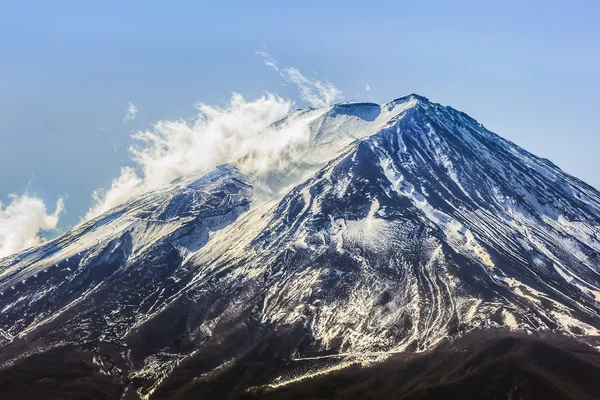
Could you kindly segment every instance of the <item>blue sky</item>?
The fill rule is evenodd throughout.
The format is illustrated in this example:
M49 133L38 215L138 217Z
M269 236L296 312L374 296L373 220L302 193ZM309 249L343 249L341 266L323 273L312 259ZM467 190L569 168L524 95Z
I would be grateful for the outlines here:
M65 209L57 226L62 229L77 223L90 207L94 188L108 188L123 166L132 164L126 148L132 143L131 134L157 121L193 117L196 102L225 105L234 91L251 100L269 91L297 101L297 106L305 106L295 87L284 83L255 53L265 49L282 64L296 67L305 74L333 82L344 94L344 100L386 102L413 91L466 112L489 128L538 155L549 158L566 171L600 188L600 131L597 124L600 84L600 4L594 1L557 2L525 1L483 2L482 1L431 1L426 2L280 1L244 2L86 2L15 2L3 4L0 16L0 133L0 200L7 206L10 193L40 197L52 212L58 196L65 196ZM131 101L138 110L134 119L124 120Z

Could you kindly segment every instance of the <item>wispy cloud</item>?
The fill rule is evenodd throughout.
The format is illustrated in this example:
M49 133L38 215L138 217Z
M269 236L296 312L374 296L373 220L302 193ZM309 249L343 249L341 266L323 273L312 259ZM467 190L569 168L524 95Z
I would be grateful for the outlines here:
M27 187L30 187L31 186L33 182L35 177L35 173L34 171L30 171L30 177L27 183Z
M308 124L296 120L283 122L275 126L274 122L280 121L295 109L294 102L269 93L253 101L246 101L240 94L234 94L226 107L220 107L203 104L197 105L198 114L194 120L158 121L149 130L140 131L132 136L138 143L128 149L135 166L122 168L120 176L115 179L108 190L96 190L93 196L94 204L84 218L88 220L140 194L156 188L177 178L200 172L208 172L221 163L233 163L245 173L259 175L285 166L292 159L298 159L297 148L309 139Z
M343 99L342 92L330 82L326 79L321 80L308 78L304 75L295 67L289 67L281 68L276 60L268 53L264 51L258 51L255 55L262 57L265 65L273 69L280 74L281 77L297 86L300 92L301 98L307 102L313 107L320 108L334 103Z
M276 71L281 73L281 72L278 66L278 62L268 53L264 51L260 51L256 52L256 55L262 57L264 62L266 66L273 68Z
M128 109L126 114L124 118L124 121L133 121L136 117L138 110L136 106L130 101L128 103Z
M223 163L233 163L246 174L261 175L278 169L282 170L291 162L300 158L302 146L306 144L310 135L307 121L301 118L283 119L295 109L295 102L269 93L253 101L248 101L234 92L228 105L221 107L204 104L197 105L198 115L192 120L165 120L157 122L148 129L136 133L132 136L138 143L128 149L134 165L122 168L120 174L107 190L96 190L93 195L94 203L83 219L89 220L136 196L159 187L177 178L208 171ZM325 107L341 98L341 92L326 79L316 80L309 79L296 68L292 67L283 68L267 53L263 51L256 54L264 59L266 65L279 73L287 83L295 84L299 89L301 97L313 107Z
M0 258L10 255L19 251L35 245L39 244L44 240L39 236L42 231L48 231L56 229L60 215L64 209L64 203L62 198L58 199L54 213L48 213L46 206L41 199L27 195L19 196L13 194L9 196L12 202L5 207L0 201Z
M371 89L370 85L368 84L366 84L365 87L365 91L369 92Z

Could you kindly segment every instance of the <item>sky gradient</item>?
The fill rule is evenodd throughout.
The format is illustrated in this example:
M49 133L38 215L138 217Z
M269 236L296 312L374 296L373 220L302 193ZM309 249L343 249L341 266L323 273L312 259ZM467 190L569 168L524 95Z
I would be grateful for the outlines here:
M193 106L199 102L225 106L234 91L252 101L267 92L278 94L306 107L295 86L287 83L255 53L265 50L282 64L293 67L314 78L327 79L343 92L343 100L384 103L408 93L418 93L438 102L464 111L495 132L539 156L552 160L561 168L600 189L600 132L596 120L600 103L600 5L594 1L558 2L508 1L493 5L477 1L381 2L259 2L185 2L154 4L140 1L96 3L58 1L54 2L22 2L3 5L0 14L1 55L0 72L0 200L5 206L11 202L10 194L36 196L45 202L51 214L59 197L64 197L64 210L57 225L62 230L77 223L90 207L94 189L108 188L123 166L132 165L127 149L132 143L131 135L159 120L187 119L197 114Z

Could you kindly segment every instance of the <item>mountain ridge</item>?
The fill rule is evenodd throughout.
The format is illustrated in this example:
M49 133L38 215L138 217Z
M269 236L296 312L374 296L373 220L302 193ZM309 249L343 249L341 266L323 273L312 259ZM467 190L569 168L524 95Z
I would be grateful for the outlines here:
M236 164L221 166L204 176L184 178L128 202L46 244L0 260L0 376L29 357L43 355L66 346L83 346L95 355L93 365L108 376L116 377L124 391L148 399L191 364L199 374L214 374L262 343L273 343L275 360L292 362L336 356L335 369L354 364L371 365L397 353L429 352L444 342L477 331L518 331L536 335L552 331L597 347L600 334L600 192L557 167L493 133L466 114L411 93L383 105L351 103L300 111L275 124L275 129L301 119L309 129L309 140L285 168L266 175L245 175ZM317 364L308 375L327 372ZM269 384L259 378L254 384Z

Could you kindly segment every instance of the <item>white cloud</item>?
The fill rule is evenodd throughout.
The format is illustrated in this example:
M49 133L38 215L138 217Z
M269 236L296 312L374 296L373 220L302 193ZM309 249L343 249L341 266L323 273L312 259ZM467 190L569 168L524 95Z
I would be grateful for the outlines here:
M268 53L264 51L260 51L255 54L262 57L265 65L272 68L276 71L287 81L295 84L298 88L302 99L309 103L312 107L321 108L343 99L341 91L326 79L320 80L312 80L307 78L295 67L280 68L277 61Z
M34 180L35 174L35 172L34 171L30 171L30 178L27 183L27 187L30 187L32 184Z
M365 85L365 89L368 93L371 89L369 84L368 84Z
M307 121L295 120L273 125L295 110L295 102L268 93L253 101L247 101L240 95L234 93L228 105L223 107L212 106L202 103L197 106L198 113L194 120L159 121L149 129L137 132L132 136L138 144L128 148L135 166L122 168L120 176L115 179L108 190L96 190L93 195L94 203L83 219L89 220L134 197L163 185L177 178L197 173L208 172L223 163L234 163L244 174L261 175L276 170L281 170L291 162L300 159L302 146L308 142L309 132ZM296 68L280 68L277 62L267 52L258 52L267 66L280 73L287 82L297 84L302 98L314 107L323 107L341 98L341 92L327 80L309 80Z
M124 116L124 121L133 121L136 117L138 110L136 106L131 102L129 100L128 104L128 108L125 118Z
M256 55L263 57L263 60L266 66L268 66L274 69L275 71L280 72L278 65L278 62L268 53L264 51L258 51L260 52L256 52Z
M55 211L49 214L45 204L41 199L35 197L10 195L11 203L5 207L0 201L0 258L13 254L19 251L41 243L43 240L40 236L41 232L56 229L59 220L59 216L64 209L64 203L62 197L57 201Z
M246 101L240 94L234 94L226 107L217 107L204 104L197 105L198 114L194 120L159 121L147 130L137 132L133 137L140 143L129 149L135 168L129 167L122 168L120 176L114 180L110 188L106 191L98 190L94 192L94 204L85 216L86 220L93 218L137 195L159 187L177 178L200 172L208 172L223 163L235 163L243 173L260 175L278 168L283 168L290 160L299 158L297 150L301 144L307 142L309 135L308 126L304 123L289 122L274 126L273 124L290 114L294 107L294 102L269 93L253 101Z

